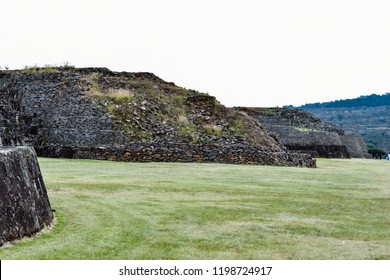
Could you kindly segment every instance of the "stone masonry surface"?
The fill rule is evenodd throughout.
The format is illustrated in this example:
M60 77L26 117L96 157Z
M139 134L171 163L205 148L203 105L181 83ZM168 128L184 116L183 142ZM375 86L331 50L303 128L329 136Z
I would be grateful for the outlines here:
M0 246L9 241L33 235L52 223L53 219L53 215L34 149L29 147L14 147L17 145L23 144L23 142L19 137L22 133L20 125L21 100L19 92L13 85L15 81L12 78L10 81L0 84Z
M333 124L325 122L307 112L298 109L266 108L249 108L237 107L236 110L244 112L265 126L270 131L275 134L290 151L300 151L309 153L314 157L343 158L370 158L367 149L366 144L360 136L348 135L340 128Z
M12 131L24 142L34 147L39 155L44 156L137 161L210 162L258 164L315 167L315 160L308 154L290 152L271 134L263 126L244 114L223 106L212 96L185 89L164 81L150 73L120 73L111 71L105 68L84 68L80 69L58 69L50 74L40 71L33 73L25 73L21 71L0 71L0 81L4 90L12 91L18 98L13 101L17 104L18 126L8 126L8 131ZM3 120L7 120L8 115L2 109Z

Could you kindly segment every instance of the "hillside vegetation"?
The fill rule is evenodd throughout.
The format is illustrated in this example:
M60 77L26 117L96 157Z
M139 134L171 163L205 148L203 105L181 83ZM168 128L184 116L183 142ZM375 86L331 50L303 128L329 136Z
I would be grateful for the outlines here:
M354 134L361 135L367 144L372 144L376 147L384 150L390 153L390 93L386 93L385 95L379 95L373 94L368 96L364 96L354 99L340 100L331 102L307 104L300 107L300 108L309 112L326 121L336 124L346 131Z
M313 103L305 104L299 108L305 109L320 108L343 108L366 107L390 106L390 93L387 93L383 95L372 94L370 95L364 95L357 98L351 99L339 100L327 102L317 103Z

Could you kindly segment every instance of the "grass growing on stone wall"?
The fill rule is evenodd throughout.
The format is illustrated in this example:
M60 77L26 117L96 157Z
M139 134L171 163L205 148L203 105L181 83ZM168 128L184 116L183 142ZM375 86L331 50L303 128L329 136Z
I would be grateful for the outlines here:
M90 85L88 95L99 103L104 108L108 111L113 118L122 128L132 140L153 140L156 134L161 135L161 130L166 129L166 126L176 129L179 135L185 137L190 137L196 129L194 125L188 121L185 105L188 91L183 88L176 87L175 85L142 79L136 79L128 80L126 84L121 81L117 85L115 79L111 80L111 84L106 81L100 81L96 75L92 75L89 79ZM187 122L180 122L184 116ZM163 121L166 125L160 126Z
M191 123L189 121L186 114L182 113L183 114L179 114L177 118L177 128L179 135L184 136L192 137L193 133L197 132L196 131L196 127Z
M205 126L204 132L209 135L218 136L220 136L222 134L222 130L219 126L215 125L205 125L204 128Z
M228 110L219 103L213 96L179 87L173 84L147 78L128 77L120 79L116 77L102 78L96 72L85 79L89 87L86 95L102 108L108 111L113 119L133 141L170 140L175 137L183 141L191 141L195 143L203 142L210 138L223 137L234 137L247 134L244 128L248 126L241 114L235 112L229 114ZM254 136L252 123L248 128ZM255 142L262 147L267 143L259 143ZM265 138L261 134L259 138Z
M390 199L389 174L390 162L369 160L331 160L319 159L317 169L235 165L206 164L124 163L102 161L55 159L40 158L40 162L52 206L56 211L58 222L53 231L36 238L20 242L13 246L0 249L0 259L390 259Z
M40 67L36 66L25 66L24 69L21 70L22 73L28 74L32 74L49 73L56 73L60 72L59 69L51 66Z

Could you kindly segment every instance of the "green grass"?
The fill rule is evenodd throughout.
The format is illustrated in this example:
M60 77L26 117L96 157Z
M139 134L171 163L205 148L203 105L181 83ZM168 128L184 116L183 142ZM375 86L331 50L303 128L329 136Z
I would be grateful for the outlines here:
M31 239L20 241L15 245L0 249L0 259L390 259L390 162L358 159L348 160L334 160L318 159L318 169L238 165L158 163L124 163L104 161L53 159L40 158L40 162L52 206L56 210L57 224L52 231Z

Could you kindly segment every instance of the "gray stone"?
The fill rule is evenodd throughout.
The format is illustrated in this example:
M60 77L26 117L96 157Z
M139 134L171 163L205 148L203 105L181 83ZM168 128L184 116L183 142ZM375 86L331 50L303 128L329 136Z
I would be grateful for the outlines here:
M14 86L7 87L7 83L2 83L3 87L0 87L0 122L1 126L0 133L0 236L0 246L6 242L32 235L38 232L46 226L49 226L53 220L53 215L34 149L29 147L13 147L16 145L23 143L22 136L24 132L20 128L20 122L24 122L30 124L30 129L27 133L36 133L39 141L39 136L41 132L35 125L31 125L32 119L37 117L33 114L29 120L20 115L21 108L20 95ZM15 82L14 77L10 77L11 84Z
M39 156L102 159L130 161L153 161L210 162L260 164L315 167L315 161L307 153L298 153L292 156L280 142L270 135L267 130L252 119L223 106L213 96L179 88L162 80L150 73L114 73L105 68L84 68L82 69L60 70L56 73L39 73L27 74L22 71L8 72L0 72L0 84L6 84L4 90L13 92L18 98L14 102L18 108L13 111L20 116L22 121L17 125L8 125L10 132L8 143L20 138L22 142L34 147ZM191 124L192 134L180 134L177 125L160 117L167 114L164 102L165 97L171 94L173 90L184 92L178 102L183 104L180 114ZM102 91L115 90L130 90L135 97L143 91L145 85L152 85L154 91L144 94L141 99L112 104L102 102L91 96L94 87ZM229 125L239 118L242 122L242 126L237 122L236 127L248 126L248 135L245 139L229 130ZM115 118L108 108L111 104L111 110L123 110L123 114ZM12 119L5 109L1 113L4 120ZM162 90L164 95L157 97L152 95L157 89ZM206 125L211 132L205 132ZM105 147L104 151L98 147Z
M348 135L339 127L333 124L325 122L309 113L298 109L266 108L253 108L237 107L236 110L244 112L253 118L261 125L263 125L278 138L287 149L293 152L305 152L310 154L314 157L341 158L348 158L352 157L359 158L370 158L367 149L366 144L360 136Z
M6 176L0 176L0 244L27 236L31 236L52 223L53 215L36 157L34 150L27 147L15 147L13 148L0 148L0 168Z

